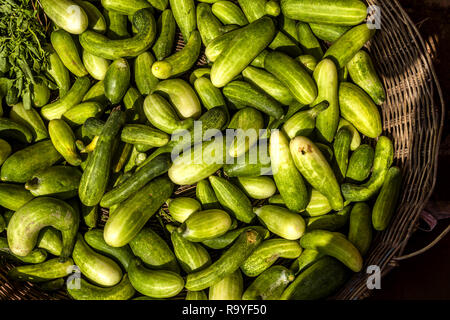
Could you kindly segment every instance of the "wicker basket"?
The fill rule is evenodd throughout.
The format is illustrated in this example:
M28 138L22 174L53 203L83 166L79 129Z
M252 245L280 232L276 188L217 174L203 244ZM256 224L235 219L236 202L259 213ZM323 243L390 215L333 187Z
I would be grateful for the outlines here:
M395 164L402 168L404 177L403 190L398 210L389 227L386 231L377 234L364 266L375 265L379 266L383 276L398 264L396 258L402 254L410 237L417 229L419 215L431 194L436 180L437 158L444 118L444 103L441 90L428 52L424 42L414 25L397 0L367 0L367 5L377 5L381 11L381 29L367 46L374 60L387 92L387 101L382 107L382 113L384 133L394 139L395 157ZM63 290L52 294L43 292L31 283L12 283L4 275L13 266L4 263L0 268L0 299L16 300L21 299L68 299ZM352 277L334 298L339 299L363 299L371 293L366 284L367 276L363 270ZM185 196L192 194L193 189L177 190ZM204 57L198 61L198 65L206 64ZM183 45L179 42L178 47Z

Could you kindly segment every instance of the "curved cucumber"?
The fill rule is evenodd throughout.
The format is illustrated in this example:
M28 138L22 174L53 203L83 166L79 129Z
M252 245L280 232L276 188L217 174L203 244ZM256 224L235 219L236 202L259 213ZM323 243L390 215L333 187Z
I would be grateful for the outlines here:
M356 203L353 207L350 214L349 229L348 236L348 240L353 243L360 252L363 257L366 254L370 247L372 239L372 220L371 222L372 213L370 207L365 203Z
M197 27L197 23L195 5L194 0L169 0L170 6L172 10L175 20L177 24L180 29L184 39L189 39L191 34Z
M159 35L154 44L152 50L157 60L159 61L170 55L174 46L176 30L176 22L173 15L172 10L166 8L161 14L159 18L157 23Z
M81 77L86 76L88 73L82 62L80 57L75 43L71 35L63 29L59 29L51 33L51 42L53 47L58 54L66 68L76 76Z
M242 300L278 300L285 289L295 278L294 273L285 267L280 265L276 265L271 267L258 276L249 286L245 291L242 296Z
M54 0L44 0L40 2L46 14L56 25L70 33L75 34L80 34L85 31L88 27L88 17L85 11L78 5L74 2L69 0L64 0L60 1Z
M20 123L28 127L32 132L34 137L34 141L38 142L49 137L48 131L42 119L39 114L34 108L27 110L24 108L23 103L18 103L12 107L9 115L10 119L18 123Z
M62 262L57 258L55 258L44 262L36 264L30 265L19 266L12 269L8 271L7 277L14 280L19 281L27 281L35 283L39 283L44 282L55 279L62 278L72 273L74 265L73 259L68 258L66 261Z
M174 230L171 234L171 239L175 254L183 270L188 274L194 272L198 271L210 265L212 261L208 252L201 244L192 242L184 238L181 234Z
M259 220L272 232L285 239L290 240L296 240L302 237L305 231L306 225L304 219L300 215L289 210L283 207L271 205L266 205L261 207L253 209L256 215L257 215Z
M67 162L73 166L79 166L82 161L81 157L78 155L75 143L75 135L70 127L64 120L58 119L54 119L49 122L48 127L50 138L55 148L64 158Z
M228 275L218 282L213 285L209 288L209 300L241 300L242 295L243 291L243 278L240 270L238 269L229 275Z
M9 248L7 239L2 237L0 237L0 255L1 257L5 256L13 261L22 262L30 264L34 264L41 263L45 261L47 257L47 253L45 250L41 249L35 249L28 254L28 255L23 257L19 256L13 254Z
M349 160L347 172L347 178L352 179L350 180L361 182L365 180L370 174L372 169L374 158L374 149L370 145L364 144L356 149L352 154Z
M25 143L31 143L34 139L32 131L25 125L7 118L0 118L0 136L7 138L12 138Z
M125 274L120 282L116 285L112 287L106 288L101 287L93 285L83 279L80 279L80 288L72 288L67 282L67 291L70 297L76 300L128 300L132 298L136 292L134 288L131 283L127 274Z
M38 237L36 246L41 249L43 249L52 254L56 256L60 256L62 251L63 246L61 238L61 232L51 227L46 227L41 230Z

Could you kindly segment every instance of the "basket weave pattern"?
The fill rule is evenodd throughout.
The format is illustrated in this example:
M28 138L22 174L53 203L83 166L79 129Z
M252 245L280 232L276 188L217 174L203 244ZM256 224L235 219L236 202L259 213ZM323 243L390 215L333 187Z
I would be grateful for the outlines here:
M436 180L437 157L444 117L444 104L440 87L424 42L417 30L397 0L366 0L367 5L377 5L381 10L381 29L367 46L386 89L387 99L382 107L383 133L394 140L395 164L403 169L403 190L399 207L388 229L381 233L377 233L370 251L365 261L365 266L376 265L380 267L383 275L396 266L395 257L401 255L411 235L416 231L419 215L431 194ZM42 292L31 283L11 283L5 276L12 265L0 262L0 299L16 300L21 299L68 299L64 291L53 293ZM364 267L362 272L355 274L333 298L340 299L363 299L371 293L366 285L367 275ZM187 197L194 192L191 187L177 191ZM204 56L198 61L198 65L207 64ZM181 49L183 44L180 40L176 48Z

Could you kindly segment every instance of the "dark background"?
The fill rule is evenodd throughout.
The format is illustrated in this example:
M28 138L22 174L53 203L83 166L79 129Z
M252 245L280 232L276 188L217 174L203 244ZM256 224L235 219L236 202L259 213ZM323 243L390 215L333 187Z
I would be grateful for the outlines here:
M390 299L450 299L450 233L434 247L421 255L408 260L400 261L400 266L394 269L381 280L381 290L375 290L369 300ZM450 0L399 0L409 15L428 45L447 105L449 101L450 79L448 75L450 71L450 38ZM443 133L440 153L438 175L435 190L430 201L450 201L450 132L449 128L450 112L447 111L445 127ZM450 222L450 218L441 221L432 232L417 231L411 238L404 253L412 252L425 246L444 230Z

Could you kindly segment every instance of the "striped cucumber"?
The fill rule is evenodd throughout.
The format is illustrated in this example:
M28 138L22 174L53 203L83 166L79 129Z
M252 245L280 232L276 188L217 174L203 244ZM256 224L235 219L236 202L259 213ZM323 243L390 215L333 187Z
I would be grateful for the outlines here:
M316 127L316 119L321 113L326 111L329 107L329 101L324 101L308 110L304 111L300 111L295 114L291 117L283 124L282 129L285 134L291 139L297 136L310 136L313 132Z
M101 113L102 113L104 109L103 105L97 102L84 102L72 107L71 109L67 111L62 115L62 119L70 125L74 127L83 125L88 118L95 117L99 117Z
M192 242L200 242L218 237L223 235L230 229L232 222L231 218L225 211L217 209L209 209L211 210L198 211L191 214L177 230L183 237Z
M355 204L352 209L350 215L349 227L348 236L348 240L353 243L355 247L359 250L362 256L366 254L370 247L372 239L372 213L370 207L365 203L361 202Z
M239 6L234 3L230 1L216 1L212 6L212 12L223 24L228 25L233 25L244 26L249 23L247 19Z
M278 300L285 289L295 278L294 273L285 267L280 265L276 265L269 268L259 275L248 287L245 291L242 296L242 300Z
M63 63L68 70L76 76L81 77L88 75L88 73L79 55L78 50L74 41L71 35L66 31L61 29L51 32L51 43Z
M13 254L9 248L7 239L6 238L0 237L0 255L2 258L5 257L10 260L14 262L21 262L31 264L36 264L41 263L45 261L47 257L47 253L45 250L41 249L35 249L28 254L28 255L23 257L19 256ZM1 219L4 217L0 218Z
M113 105L120 103L125 95L130 85L130 81L131 75L130 67L126 59L121 58L112 62L107 71L103 82L105 95L108 99Z
M256 215L257 215L259 220L272 232L285 239L290 240L296 240L302 237L305 231L306 225L304 219L298 214L289 210L289 209L283 207L271 205L266 205L261 207L253 209Z
M100 33L105 33L107 28L106 21L104 17L98 8L93 4L87 1L85 1L75 0L76 4L80 6L85 12L88 18L88 28Z
M311 55L319 61L323 59L322 58L324 53L321 46L319 42L313 33L310 27L307 23L299 21L297 25L297 29L298 33L299 41L304 53L310 55Z
M107 288L96 286L90 283L83 279L80 279L80 284L79 288L70 286L70 282L67 283L67 291L69 295L72 299L79 300L128 300L132 298L135 294L135 290L131 283L127 274L124 274L121 281L117 285Z
M174 230L171 234L171 240L174 250L174 252L183 270L187 273L192 273L198 271L207 267L211 264L211 260L210 256L208 252L201 244L192 242L184 238L181 234Z
M101 0L101 5L106 9L109 11L113 11L119 13L123 15L132 15L137 11L141 9L147 8L151 8L151 13L153 10L151 6L150 1L140 0L127 1L115 0Z
M270 174L272 170L271 165L271 160L266 146L265 141L262 141L247 152L239 157L232 160L234 161L230 163L230 160L224 167L224 173L229 177L257 177L262 175L266 175Z
M222 24L216 17L213 13L210 5L202 3L198 3L196 10L197 28L200 34L202 43L206 46L213 40L224 33L221 30Z
M347 172L346 177L354 181L361 182L368 178L371 172L373 164L374 158L374 150L371 146L367 144L363 144L358 147L352 154L349 160Z
M17 211L19 208L34 198L32 194L22 186L14 184L4 183L0 183L0 206L1 206L9 210Z
M142 95L147 95L151 93L158 83L159 81L151 72L155 59L150 52L144 52L136 57L134 64L134 77L137 88Z
M65 95L70 88L70 77L69 72L63 63L54 49L50 48L48 51L48 64L46 69L47 73L56 84L59 90L59 94L61 97Z
M326 214L330 212L332 209L328 200L324 195L315 189L312 189L310 199L305 211L304 214L310 217L321 216Z
M345 207L342 210L328 214L312 217L307 218L307 229L308 231L320 229L323 230L335 231L345 226L348 222L351 209L351 205Z
M62 278L67 276L73 272L74 268L74 261L70 258L63 262L57 258L53 258L44 262L36 264L30 265L17 266L12 269L8 271L7 276L9 279L17 281L27 281L35 283L40 283L55 279Z
M154 147L161 147L165 145L169 142L170 138L168 134L157 129L151 127L147 125L139 124L128 124L123 127L120 137L122 141L127 143L136 145L139 152L139 145L143 145L148 147L148 149Z
M189 39L192 32L197 29L197 25L196 12L194 0L169 0L171 9L172 9L173 15L177 24L180 29L184 40Z
M9 116L11 120L23 125L27 127L32 132L35 142L37 142L48 138L49 134L47 129L41 117L37 111L33 108L29 110L26 110L23 105L23 103L19 103L12 106Z
M276 186L272 178L265 176L261 176L259 177L238 177L239 184L246 193L248 195L254 199L265 199L269 198L274 195L277 190Z
M75 135L70 127L64 120L60 119L55 119L50 121L48 125L48 129L51 141L56 150L60 153L69 164L73 166L78 166L81 164L82 160L80 156L77 152L75 144Z
M210 184L209 182L210 181L205 179L198 182L196 186L196 198L201 202L201 206L205 209L216 209L220 208L220 204L215 194L213 189ZM169 205L170 207L170 202Z
M243 278L240 270L238 269L231 274L226 276L218 282L212 285L209 289L209 300L241 300L242 295L243 291Z
M169 213L174 220L180 223L184 223L194 212L201 211L202 206L197 200L193 198L183 197L179 197L174 199L170 199L167 201ZM197 187L198 189L198 184Z
M173 15L172 10L166 8L161 14L157 22L158 36L155 42L152 47L152 51L157 60L158 61L162 60L171 54L174 44L175 40L176 28L176 22Z
M327 24L309 23L309 25L315 36L320 39L325 41L332 42L332 43L339 39L339 38L351 28L350 26L344 26Z
M201 77L196 79L193 85L204 107L209 110L215 107L222 106L227 106L223 95L220 89L214 86L208 78L204 77Z
M75 2L68 0L57 1L53 0L43 0L40 4L48 17L59 27L70 33L75 34L80 34L85 31L88 27L88 17L85 11L78 5Z

